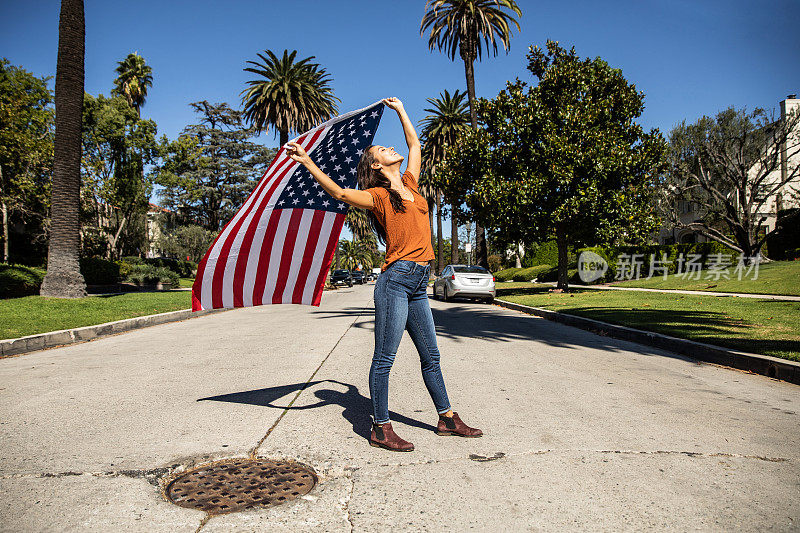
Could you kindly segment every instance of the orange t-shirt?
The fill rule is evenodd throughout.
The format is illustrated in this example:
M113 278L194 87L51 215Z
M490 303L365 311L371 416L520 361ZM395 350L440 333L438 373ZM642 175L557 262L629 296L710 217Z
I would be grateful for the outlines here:
M391 204L388 191L382 187L377 187L366 189L373 197L374 206L371 210L384 228L387 236L385 261L380 270L385 271L389 264L399 259L422 262L431 260L435 258L431 240L431 231L429 219L427 202L419 193L416 179L410 171L406 170L402 177L403 183L412 193L413 201L403 199L403 204L406 209L404 213L395 212Z

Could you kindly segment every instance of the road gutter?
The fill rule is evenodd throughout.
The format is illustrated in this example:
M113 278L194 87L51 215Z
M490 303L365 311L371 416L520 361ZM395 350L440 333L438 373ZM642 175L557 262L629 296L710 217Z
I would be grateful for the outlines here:
M690 340L603 322L592 319L524 305L496 298L494 302L500 306L553 321L615 338L634 342L670 351L702 361L743 370L800 385L800 362L763 355L743 352Z

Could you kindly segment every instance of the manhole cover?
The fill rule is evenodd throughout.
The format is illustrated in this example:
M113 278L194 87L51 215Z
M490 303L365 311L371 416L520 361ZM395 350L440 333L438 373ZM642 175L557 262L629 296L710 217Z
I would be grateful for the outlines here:
M202 510L212 514L222 514L248 509L282 504L310 492L317 482L317 476L310 467L294 462L259 459L237 459L214 462L184 473L170 482L166 489L166 495L170 501L180 506Z

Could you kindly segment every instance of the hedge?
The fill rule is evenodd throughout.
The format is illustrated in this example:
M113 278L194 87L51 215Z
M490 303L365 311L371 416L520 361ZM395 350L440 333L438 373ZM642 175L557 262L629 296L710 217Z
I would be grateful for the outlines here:
M131 265L149 265L155 267L161 267L166 268L174 272L180 277L189 278L194 277L194 271L198 268L196 264L190 261L170 258L142 258L134 256L122 257L122 261Z
M126 273L126 281L144 285L162 283L168 283L176 287L179 285L179 274L165 267L146 264L129 264L129 268Z
M13 265L0 263L0 299L15 298L39 294L40 286L47 271L42 269L20 265Z
M120 270L121 266L119 262L111 261L96 257L84 257L79 259L80 265L80 270L87 285L113 285L118 283L121 279Z

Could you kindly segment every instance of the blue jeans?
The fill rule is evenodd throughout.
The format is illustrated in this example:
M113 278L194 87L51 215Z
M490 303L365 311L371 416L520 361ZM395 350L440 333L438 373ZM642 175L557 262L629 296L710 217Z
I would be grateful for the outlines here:
M378 277L374 291L375 317L375 348L369 376L370 395L372 400L374 423L381 424L389 421L388 400L388 388L389 374L404 331L407 330L419 354L424 382L439 414L447 412L450 407L439 362L440 358L436 338L435 328L427 294L430 266L406 260L395 260Z

